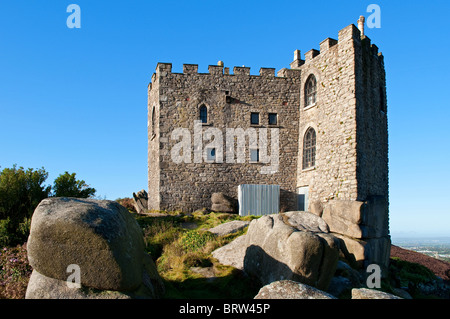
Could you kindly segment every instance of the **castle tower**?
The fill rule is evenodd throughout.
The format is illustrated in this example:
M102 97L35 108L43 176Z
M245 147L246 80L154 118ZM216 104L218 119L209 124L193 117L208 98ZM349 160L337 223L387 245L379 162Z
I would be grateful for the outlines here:
M333 232L344 235L347 242L353 237L359 240L351 245L359 245L364 263L377 263L386 267L389 259L388 190L388 145L386 83L383 57L376 46L370 43L370 39L363 35L364 18L357 20L361 30L352 25L340 30L337 40L328 38L320 43L320 51L314 49L305 53L305 60L301 60L296 51L291 67L301 71L299 121L299 146L297 180L297 190L301 205L300 209L312 211L322 216Z
M339 40L327 39L321 42L319 51L313 49L305 53L305 60L294 60L290 66L301 71L299 138L300 142L297 181L297 187L309 187L308 194L309 203L316 201L326 202L331 199L364 200L371 196L388 196L388 161L386 91L383 55L378 54L378 48L370 43L370 38L361 37L361 33L353 24L339 31ZM314 134L315 150L304 149L310 147L305 139L306 135Z

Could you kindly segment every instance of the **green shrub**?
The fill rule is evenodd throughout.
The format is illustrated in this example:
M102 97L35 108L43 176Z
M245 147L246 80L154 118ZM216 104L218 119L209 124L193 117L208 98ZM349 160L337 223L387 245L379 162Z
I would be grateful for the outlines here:
M23 167L17 168L15 164L12 168L6 168L0 172L0 219L5 219L10 218L11 222L16 226L23 221L24 218L30 218L40 201L46 198L50 195L51 187L43 185L48 176L48 174L44 168L38 170L28 169L25 171Z
M89 198L94 196L96 192L95 188L91 188L86 184L84 180L76 180L76 173L69 174L67 171L65 173L60 175L55 179L53 187L54 197L68 197L85 198Z
M0 220L0 247L11 246L19 245L23 243L27 240L30 230L31 218L25 218L23 222L16 224L12 222L10 218Z
M10 220L9 218L7 219L0 220L0 247L3 247L8 246L11 240L11 235L9 230Z

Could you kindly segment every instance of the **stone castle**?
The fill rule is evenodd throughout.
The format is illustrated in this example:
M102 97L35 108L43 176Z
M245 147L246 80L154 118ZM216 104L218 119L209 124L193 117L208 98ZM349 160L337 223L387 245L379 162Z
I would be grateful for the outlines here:
M198 73L198 64L183 64L183 73L173 73L171 63L159 63L148 87L148 185L149 209L193 211L211 205L211 193L222 192L237 199L237 186L243 184L257 184L280 185L280 210L312 210L334 200L367 201L374 196L385 203L385 215L388 208L388 144L386 86L383 56L364 34L364 22L359 20L359 28L352 24L339 31L338 40L328 38L320 43L320 51L313 49L305 53L302 60L299 49L295 51L290 67L279 70L276 75L274 68L261 68L258 75L251 75L249 67L233 67L233 73L219 61L218 65L209 65L209 73ZM206 132L212 128L222 131L224 141L228 129L254 129L267 134L268 155L277 137L278 149L272 149L272 155L277 152L277 169L267 173L262 170L271 163L262 161L259 147L247 147L244 162L228 158L235 156L237 144L225 143L221 154L215 154L215 146L208 149ZM182 149L183 162L174 160L173 151L183 134L173 135L174 131L180 128L190 131L191 136L187 136L194 146L192 150ZM306 197L300 208L298 199L299 193ZM195 145L195 130L200 133L200 142Z
M211 207L211 194L220 192L234 199L238 198L238 186L246 184L278 185L280 211L308 211L320 216L328 223L331 232L341 236L348 250L358 262L369 263L374 262L386 267L388 262L390 247L388 208L388 142L386 81L383 55L364 33L364 17L360 16L357 28L353 23L339 31L337 40L328 37L320 43L320 50L310 49L303 58L297 49L289 68L284 68L275 73L275 68L261 68L258 75L250 75L250 67L233 67L233 74L222 62L208 67L209 73L198 73L198 64L183 64L183 73L172 73L172 63L158 63L148 89L148 210L192 211Z

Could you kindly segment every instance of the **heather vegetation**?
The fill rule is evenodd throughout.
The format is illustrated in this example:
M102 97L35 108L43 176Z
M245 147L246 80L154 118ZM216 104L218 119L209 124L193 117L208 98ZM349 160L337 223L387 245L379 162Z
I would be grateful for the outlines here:
M25 244L23 245L19 245L15 247L6 247L0 248L0 299L20 299L24 298L29 278L32 270L30 265L28 264L26 246Z

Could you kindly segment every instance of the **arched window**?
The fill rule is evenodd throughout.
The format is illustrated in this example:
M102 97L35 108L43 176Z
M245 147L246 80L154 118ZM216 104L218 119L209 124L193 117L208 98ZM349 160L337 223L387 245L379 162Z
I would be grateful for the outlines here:
M316 79L315 77L312 73L308 78L305 84L305 107L311 106L315 104L316 102Z
M201 105L200 110L200 118L201 122L206 124L207 122L207 107L205 105Z
M310 127L306 132L304 136L303 145L303 164L302 168L305 169L310 168L315 166L316 141L316 134L314 129Z
M151 127L152 139L155 134L156 117L155 114L155 107L154 105L152 109L151 120Z
M385 102L385 93L384 95L385 88L381 86L380 86L379 90L380 106L380 111L386 113L387 110Z

